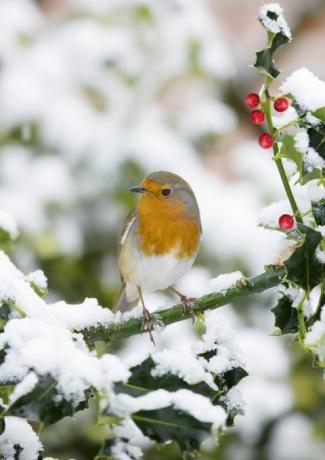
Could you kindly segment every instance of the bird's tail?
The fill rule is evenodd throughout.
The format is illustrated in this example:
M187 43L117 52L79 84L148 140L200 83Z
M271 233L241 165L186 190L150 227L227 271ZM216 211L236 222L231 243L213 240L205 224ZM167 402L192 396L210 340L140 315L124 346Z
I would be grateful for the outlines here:
M129 295L127 295L127 288L126 283L123 283L117 300L115 303L112 308L112 312L115 313L118 311L122 312L122 313L127 311L133 308L138 302L138 296L132 296L131 301Z

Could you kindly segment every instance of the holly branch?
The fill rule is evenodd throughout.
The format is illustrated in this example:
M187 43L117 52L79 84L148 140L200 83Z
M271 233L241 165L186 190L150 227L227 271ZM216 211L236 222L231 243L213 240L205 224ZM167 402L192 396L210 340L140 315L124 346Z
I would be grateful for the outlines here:
M279 268L271 266L269 270L257 276L250 279L243 278L233 287L221 292L210 293L197 299L193 305L194 314L197 315L209 309L215 309L234 301L250 295L262 292L280 284L284 280L286 273L285 267ZM99 341L110 342L117 338L125 338L143 332L142 325L142 316L135 317L106 326L92 327L81 331L84 337L88 343ZM191 312L186 310L182 304L176 304L169 308L159 311L154 314L154 319L157 324L164 326L187 319L192 317Z

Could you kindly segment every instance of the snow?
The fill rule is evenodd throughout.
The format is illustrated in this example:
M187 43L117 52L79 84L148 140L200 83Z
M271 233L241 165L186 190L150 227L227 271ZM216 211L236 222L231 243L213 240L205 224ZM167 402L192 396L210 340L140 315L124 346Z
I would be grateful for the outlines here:
M316 231L320 232L323 238L324 236L325 238L325 225L321 226L320 225L316 227Z
M38 438L26 420L17 417L9 416L5 416L5 429L4 433L0 435L0 451L1 457L7 460L14 460L18 457L15 454L15 450L14 446L21 446L23 450L19 455L19 460L37 460L39 453L44 449Z
M231 411L234 410L239 410L243 411L245 407L245 402L240 391L236 388L231 388L226 395L223 400L227 406L227 409Z
M325 106L325 82L322 81L310 71L306 68L302 67L291 74L283 83L280 88L284 94L289 93L294 97L302 109L314 111Z
M307 191L308 197L311 202L317 202L325 198L325 188L321 187L318 186L317 181L310 181L307 185Z
M35 372L30 372L16 385L13 391L10 395L9 400L9 406L11 405L17 400L21 397L29 393L34 389L37 384L39 380Z
M258 18L262 23L267 30L272 32L276 34L280 32L290 39L291 39L291 32L282 14L283 10L278 3L270 3L268 4L263 4L260 8ZM273 13L278 17L275 19L271 19L268 13Z
M310 146L304 156L304 160L307 171L311 172L315 169L317 169L321 170L324 168L325 162L321 156L312 148Z
M316 251L316 257L320 263L325 264L325 252L323 251L319 248L317 248Z
M241 281L244 277L242 273L240 271L236 271L234 272L220 275L215 278L210 280L210 292L224 293L228 290L232 288L236 287L237 283Z
M322 307L320 319L313 324L311 328L307 333L305 339L305 344L314 350L314 351L318 356L319 361L325 362L325 309L323 305Z
M282 200L277 202L272 203L261 210L258 220L258 225L273 229L278 229L279 227L278 221L280 216L284 214L292 215L292 210L290 204L288 200ZM306 200L298 197L296 201L301 212L306 213L310 208L310 203Z
M155 377L170 373L182 378L186 382L191 385L201 382L205 382L213 389L217 390L217 386L213 382L212 374L206 372L203 366L193 353L185 351L166 350L152 354L152 358L156 366L150 374Z
M49 325L36 319L26 318L22 319L13 319L6 324L4 332L0 337L0 344L2 348L7 346L6 359L0 367L0 382L24 380L32 368L39 377L50 375L57 381L57 390L60 396L76 404L84 398L85 391L93 386L99 390L109 391L113 382L127 380L129 372L117 357L107 354L100 358L96 358L88 349L81 335L76 334L62 328ZM29 385L24 383L23 388L28 389Z
M290 106L288 109L279 116L277 115L272 115L272 120L273 124L276 129L281 129L286 125L293 122L298 120L298 116L297 112L293 106Z
M25 280L33 285L35 285L39 290L44 291L47 289L47 278L42 270L38 269L38 270L32 272L28 274L25 278Z
M114 399L111 403L112 410L118 415L123 416L141 411L141 410L148 411L165 408L171 406L187 413L200 421L213 424L213 430L216 430L224 424L226 419L226 414L224 410L221 406L214 406L209 399L204 396L185 389L178 390L175 392L170 392L160 389L138 397L133 397L126 394L121 394L115 395Z
M17 223L16 222L12 216L4 210L0 209L0 229L2 229L9 234L10 238L13 239L17 238L19 232L18 231Z
M294 143L295 147L299 152L304 154L305 153L307 152L309 145L309 138L307 132L307 130L303 129L301 129L295 134L294 139Z

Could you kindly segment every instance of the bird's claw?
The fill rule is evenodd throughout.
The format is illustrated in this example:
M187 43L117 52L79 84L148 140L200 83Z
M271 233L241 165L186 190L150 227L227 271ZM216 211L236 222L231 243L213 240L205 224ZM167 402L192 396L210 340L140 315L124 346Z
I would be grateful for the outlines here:
M155 346L155 343L152 332L153 330L153 320L152 316L149 311L145 308L143 309L142 326L142 330L149 333L149 336L151 341Z
M196 301L196 298L190 298L184 295L181 295L180 298L183 308L184 313L190 313L192 317L192 321L194 324L195 318L195 314L194 310L193 305Z

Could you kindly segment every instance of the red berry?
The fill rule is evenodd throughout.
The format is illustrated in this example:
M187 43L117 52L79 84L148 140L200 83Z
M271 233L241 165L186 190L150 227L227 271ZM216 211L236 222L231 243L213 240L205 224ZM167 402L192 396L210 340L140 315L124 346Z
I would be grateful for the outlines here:
M251 93L247 95L245 99L245 103L248 108L253 108L257 107L260 101L259 95L255 93Z
M252 123L257 124L261 124L264 122L265 118L264 113L260 110L255 110L250 113L250 118L252 122Z
M274 103L274 109L279 112L283 112L286 111L289 105L289 100L283 97L279 97Z
M259 136L258 140L259 144L262 148L266 149L270 148L273 144L273 140L269 133L263 133Z
M280 228L285 231L291 230L294 226L295 225L295 221L293 217L291 215L287 214L283 214L279 219L278 223Z

